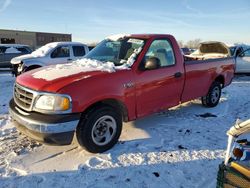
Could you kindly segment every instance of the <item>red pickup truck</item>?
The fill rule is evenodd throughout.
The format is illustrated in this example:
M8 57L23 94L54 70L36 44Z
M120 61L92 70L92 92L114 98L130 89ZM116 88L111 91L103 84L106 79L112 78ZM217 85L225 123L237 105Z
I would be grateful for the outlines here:
M199 60L188 58L185 61L180 49L174 37L170 35L152 34L143 34L139 35L118 35L109 37L101 42L84 58L68 64L54 65L30 71L17 77L14 89L14 96L9 105L10 116L19 130L32 138L42 142L53 144L70 144L75 134L79 144L84 148L93 153L106 151L117 143L122 129L122 122L131 121L180 104L187 101L201 97L202 104L207 107L213 107L217 105L220 99L222 88L230 84L233 78L235 66L233 58L228 57Z

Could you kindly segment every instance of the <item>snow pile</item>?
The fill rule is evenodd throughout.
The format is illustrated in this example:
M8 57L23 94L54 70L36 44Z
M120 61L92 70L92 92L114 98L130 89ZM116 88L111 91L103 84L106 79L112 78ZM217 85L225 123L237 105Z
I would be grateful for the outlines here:
M115 34L117 35L112 35L105 38L106 40L117 41L125 38L130 36L132 35L126 34Z
M54 43L49 43L39 48L30 54L35 57L42 57L46 55L47 53L51 51L51 49L55 48L58 44L57 42L52 42Z
M115 72L115 67L114 63L110 62L103 62L95 60L83 58L84 59L79 59L70 63L66 64L58 64L54 66L50 66L50 67L43 69L32 74L33 77L39 79L43 79L49 81L53 80L58 78L65 77L83 72L100 71L110 72Z
M8 47L10 48L7 48L5 52L6 54L11 53L20 53L22 52L17 49L13 47Z

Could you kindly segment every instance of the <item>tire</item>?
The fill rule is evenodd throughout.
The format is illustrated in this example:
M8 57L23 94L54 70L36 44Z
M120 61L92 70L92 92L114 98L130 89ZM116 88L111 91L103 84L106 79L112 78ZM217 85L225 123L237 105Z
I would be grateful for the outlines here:
M118 111L111 107L107 106L101 106L100 108L96 107L81 118L80 122L77 127L76 134L77 140L80 146L84 148L88 151L94 153L101 153L108 150L114 146L117 142L120 136L122 129L122 117L121 115Z
M219 102L221 94L221 83L220 83L216 81L215 82L214 81L210 87L209 91L207 95L202 97L201 99L203 106L210 107L215 107Z

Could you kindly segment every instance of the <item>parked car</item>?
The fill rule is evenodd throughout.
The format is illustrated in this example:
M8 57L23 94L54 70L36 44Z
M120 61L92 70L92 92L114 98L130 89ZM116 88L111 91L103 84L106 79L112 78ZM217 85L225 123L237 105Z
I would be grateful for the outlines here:
M231 56L235 57L235 58L246 49L242 46L231 46L229 47L231 54Z
M236 68L235 73L250 73L250 48L248 49L244 51L243 51L236 56Z
M190 49L188 48L181 48L182 51L184 55L188 55L192 53Z
M81 58L89 52L89 51L88 47L84 44L77 42L53 42L45 45L30 54L16 57L11 60L11 64L13 65L13 74L17 76L24 72L48 65L67 63L71 61L76 59Z
M20 44L0 44L0 68L11 68L12 66L10 62L12 58L22 55L31 53L32 51L29 46Z
M245 44L239 44L235 45L230 45L228 46L230 50L232 56L235 57L236 57L241 53L246 50L250 48L250 46Z
M145 34L137 35L119 35L108 37L100 43L82 59L68 64L50 66L28 72L17 77L14 89L14 95L9 104L9 112L14 123L19 130L30 137L41 142L60 144L70 144L75 134L79 144L84 148L93 153L106 151L116 144L121 133L123 121L131 121L166 109L187 101L201 97L202 104L207 107L215 107L219 102L222 89L230 84L234 75L234 58L230 57L221 59L195 60L184 62L183 56L177 42L172 35Z

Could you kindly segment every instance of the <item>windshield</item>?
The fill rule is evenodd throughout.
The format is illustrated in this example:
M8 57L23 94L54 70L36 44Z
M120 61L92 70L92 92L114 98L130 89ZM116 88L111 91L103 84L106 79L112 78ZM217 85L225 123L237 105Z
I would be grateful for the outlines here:
M40 57L43 56L47 55L50 51L52 49L56 47L58 45L55 43L51 43L47 44L39 48L30 54L32 54L32 55Z
M116 65L114 66L119 66L124 64L126 63L130 64L128 62L131 58L131 57L135 58L139 53L142 49L143 46L145 42L144 40L140 39L131 38L127 37L116 41L114 41L107 39L101 42L91 51L85 56L86 58L93 59L105 62L112 62Z

